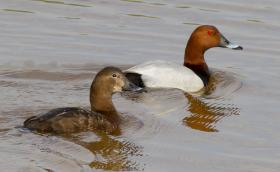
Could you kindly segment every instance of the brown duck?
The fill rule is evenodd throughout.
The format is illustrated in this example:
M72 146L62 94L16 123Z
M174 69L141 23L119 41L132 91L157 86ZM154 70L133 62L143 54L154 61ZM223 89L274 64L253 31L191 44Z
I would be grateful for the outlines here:
M90 91L90 96L91 110L87 110L77 107L70 107L53 109L45 114L28 118L24 123L24 127L42 133L55 133L59 134L66 133L71 133L85 131L104 131L111 134L120 134L120 129L119 127L121 119L113 104L112 99L112 95L117 92L126 91L133 91L139 89L135 85L130 83L124 75L122 71L115 67L106 67L99 72L96 76L92 83Z

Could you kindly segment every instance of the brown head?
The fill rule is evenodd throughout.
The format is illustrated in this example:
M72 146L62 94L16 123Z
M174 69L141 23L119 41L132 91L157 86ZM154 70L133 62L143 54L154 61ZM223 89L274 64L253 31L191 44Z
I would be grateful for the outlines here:
M229 48L237 50L241 50L243 49L241 46L232 44L232 43L225 38L215 26L207 25L203 25L196 28L191 35L191 36L189 39L187 46L193 44L200 50L203 52L204 52L210 48L217 47Z
M117 92L126 91L133 91L138 89L135 85L131 84L120 69L115 67L105 67L105 68L98 72L98 73L92 83L90 93L90 99L92 110L97 111L115 111L114 107L112 103L112 95Z
M201 77L205 84L208 82L209 77L209 73L207 64L205 63L204 56L205 51L206 51L211 48L215 47L230 48L236 50L240 50L244 49L241 46L233 44L222 35L218 29L214 26L207 25L203 25L196 28L191 35L189 39L185 50L184 65L187 67L191 68L195 73Z

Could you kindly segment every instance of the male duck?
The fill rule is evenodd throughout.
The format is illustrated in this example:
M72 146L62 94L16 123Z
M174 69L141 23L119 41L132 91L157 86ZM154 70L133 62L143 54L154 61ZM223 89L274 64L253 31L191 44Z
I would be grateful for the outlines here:
M210 75L208 67L204 59L204 53L209 49L213 47L218 47L229 48L237 50L242 50L243 48L241 46L233 44L224 37L219 31L216 27L208 25L203 25L196 28L191 35L186 46L185 50L184 65L180 65L172 62L162 61L150 61L133 67L125 71L126 77L132 82L138 86L143 87L162 87L177 88L183 90L187 92L194 92L198 91L208 84L209 79Z
M118 134L120 131L119 127L120 121L120 117L115 108L112 101L112 97L113 93L120 92L124 90L134 90L138 88L135 85L130 83L120 69L113 67L106 67L99 72L96 76L92 83L90 91L90 95L91 111L87 110L77 107L72 107L60 108L54 109L45 114L39 116L35 116L31 117L24 122L24 127L33 130L43 133L69 133L92 130L101 130L111 134Z

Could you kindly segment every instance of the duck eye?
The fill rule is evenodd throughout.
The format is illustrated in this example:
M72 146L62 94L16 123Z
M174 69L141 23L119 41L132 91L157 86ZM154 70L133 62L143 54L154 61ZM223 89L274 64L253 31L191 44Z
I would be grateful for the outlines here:
M211 30L207 31L207 32L209 36L213 36L214 35L214 31L209 31Z
M114 78L118 76L116 74L112 74L112 78L113 76Z

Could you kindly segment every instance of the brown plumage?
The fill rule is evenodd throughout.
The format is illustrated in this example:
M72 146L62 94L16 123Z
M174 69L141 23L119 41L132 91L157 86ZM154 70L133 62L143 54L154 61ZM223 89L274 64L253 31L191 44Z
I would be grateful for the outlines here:
M215 26L203 25L196 28L192 33L187 43L185 50L184 62L184 66L174 63L170 61L149 61L142 64L137 65L127 69L126 74L127 78L136 85L140 87L165 88L177 88L185 91L186 92L196 92L200 90L209 83L209 79L210 73L207 65L204 58L204 53L209 49L215 47L220 47L233 49L238 50L244 49L240 46L232 43L225 38L219 31Z
M135 89L134 85L129 82L120 69L113 67L106 67L99 72L96 76L92 83L90 91L90 96L91 110L87 110L80 108L76 107L72 107L60 108L54 109L45 114L31 117L24 122L24 127L38 132L45 133L71 133L91 130L92 131L99 130L104 131L111 134L119 134L120 132L119 123L120 125L120 117L113 104L112 99L112 95L117 92L120 92L124 90L131 90Z
M184 66L185 66L193 70L202 80L205 86L208 83L210 75L209 69L205 61L204 57L204 53L209 49L215 47L219 47L228 48L230 47L227 47L230 43L220 32L215 26L207 25L203 25L196 28L191 35L188 41L185 49L184 62ZM240 46L236 47L232 49L244 49Z

